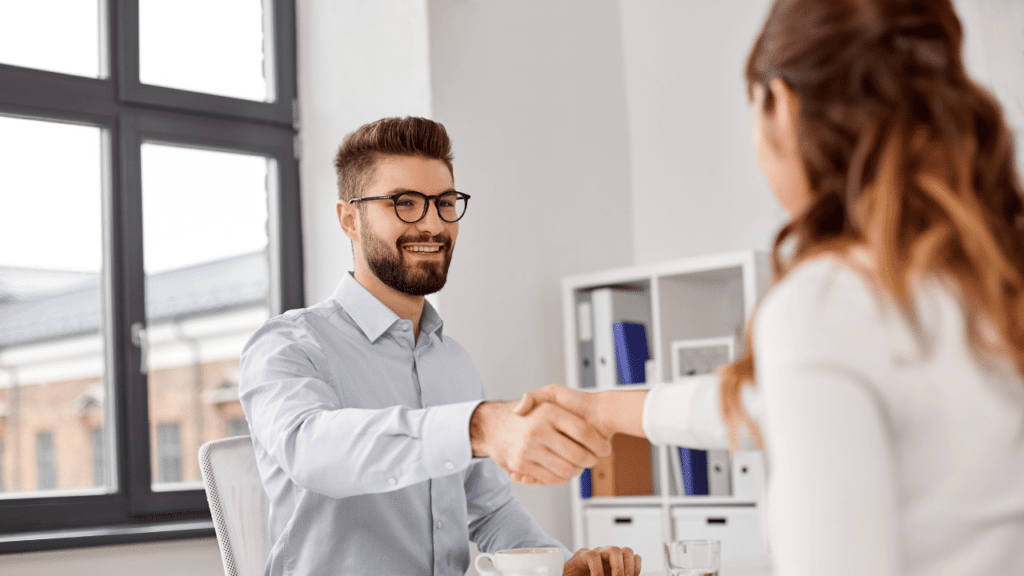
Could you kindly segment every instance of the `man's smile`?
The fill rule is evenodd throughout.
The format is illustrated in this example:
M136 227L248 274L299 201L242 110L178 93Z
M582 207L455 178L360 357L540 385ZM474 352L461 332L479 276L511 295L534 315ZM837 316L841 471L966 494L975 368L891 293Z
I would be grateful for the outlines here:
M440 253L444 245L438 244L406 244L402 246L404 251L427 255Z

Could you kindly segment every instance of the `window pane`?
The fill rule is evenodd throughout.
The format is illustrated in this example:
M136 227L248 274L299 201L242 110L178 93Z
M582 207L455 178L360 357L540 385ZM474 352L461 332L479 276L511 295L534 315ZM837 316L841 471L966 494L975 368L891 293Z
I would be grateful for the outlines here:
M271 28L264 24L263 0L139 0L140 79L142 83L258 101L273 101L271 74L272 55L265 52L265 31Z
M109 455L107 449L106 433L103 427L98 427L93 429L92 434L93 476L93 482L94 486L104 486L108 483L110 474L108 472L109 464Z
M39 432L37 435L36 450L37 456L37 486L39 490L55 490L57 486L56 461L53 442L53 432Z
M164 484L181 482L181 451L179 427L178 423L157 424L157 482Z
M149 388L154 490L168 490L199 487L201 479L196 456L201 443L233 434L231 420L244 417L238 402L238 359L244 343L269 316L268 233L268 184L274 182L274 161L258 156L147 143L142 145L142 174L144 263L146 272ZM176 478L164 468L169 448L159 426L174 421L179 429L180 473Z
M225 436L230 436L249 435L249 430L246 419L243 417L238 418L233 418L228 420L227 424L227 428Z
M99 128L0 116L0 367L0 438L4 445L2 462L4 497L18 497L37 490L53 491L42 495L63 495L70 491L104 492L114 490L113 477L97 487L93 476L92 431L107 422L109 378L105 362L102 232L102 132ZM112 452L114 446L108 442L105 449Z
M105 66L100 60L100 6L98 0L33 0L29 1L12 1L0 3L0 62L20 66L90 77L99 77Z

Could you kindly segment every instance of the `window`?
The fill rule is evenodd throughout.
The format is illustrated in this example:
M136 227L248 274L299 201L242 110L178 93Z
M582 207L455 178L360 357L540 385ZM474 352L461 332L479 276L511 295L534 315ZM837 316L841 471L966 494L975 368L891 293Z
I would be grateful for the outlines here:
M52 0L2 4L0 15L0 246L0 385L0 553L213 533L196 457L200 445L238 429L238 356L245 341L268 316L303 305L296 146L294 0L200 0Z
M243 435L249 435L250 431L245 418L233 418L227 421L227 431L225 435L227 437Z
M37 474L37 490L55 490L57 487L57 480L56 463L53 432L38 432L36 436Z
M181 481L182 477L181 468L181 448L179 434L179 427L177 423L165 423L157 425L157 463L156 482L162 484L176 483Z
M106 444L104 437L105 433L103 428L96 428L92 430L91 439L93 458L93 485L97 487L102 487L107 486L108 482L107 468L108 468Z
M3 439L0 439L0 492L6 491L6 486L5 469L6 471L5 458L4 443Z

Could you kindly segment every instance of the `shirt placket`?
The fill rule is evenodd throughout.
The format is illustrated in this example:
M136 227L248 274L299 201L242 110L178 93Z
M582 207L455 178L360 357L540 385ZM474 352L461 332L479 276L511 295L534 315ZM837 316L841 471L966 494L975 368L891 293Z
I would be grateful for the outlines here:
M429 480L430 507L433 547L433 556L432 563L434 576L452 574L452 559L446 556L445 551L452 549L453 543L449 541L452 535L452 526L445 526L450 520L444 511L453 504L449 501L453 495L450 486L445 486L445 479ZM429 407L429 402L423 401L425 396L419 376L418 364L421 357L426 354L431 344L432 334L425 332L421 332L419 340L413 347L413 378L417 388L421 407L425 408Z

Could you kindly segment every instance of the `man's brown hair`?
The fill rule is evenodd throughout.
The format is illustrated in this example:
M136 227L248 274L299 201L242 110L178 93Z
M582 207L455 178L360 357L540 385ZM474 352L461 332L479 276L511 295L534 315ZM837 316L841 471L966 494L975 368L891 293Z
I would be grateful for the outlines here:
M346 136L338 151L334 161L340 200L347 201L360 196L363 189L370 180L379 161L388 156L418 156L442 161L453 175L451 142L443 125L432 120L418 117L386 118L364 125Z

